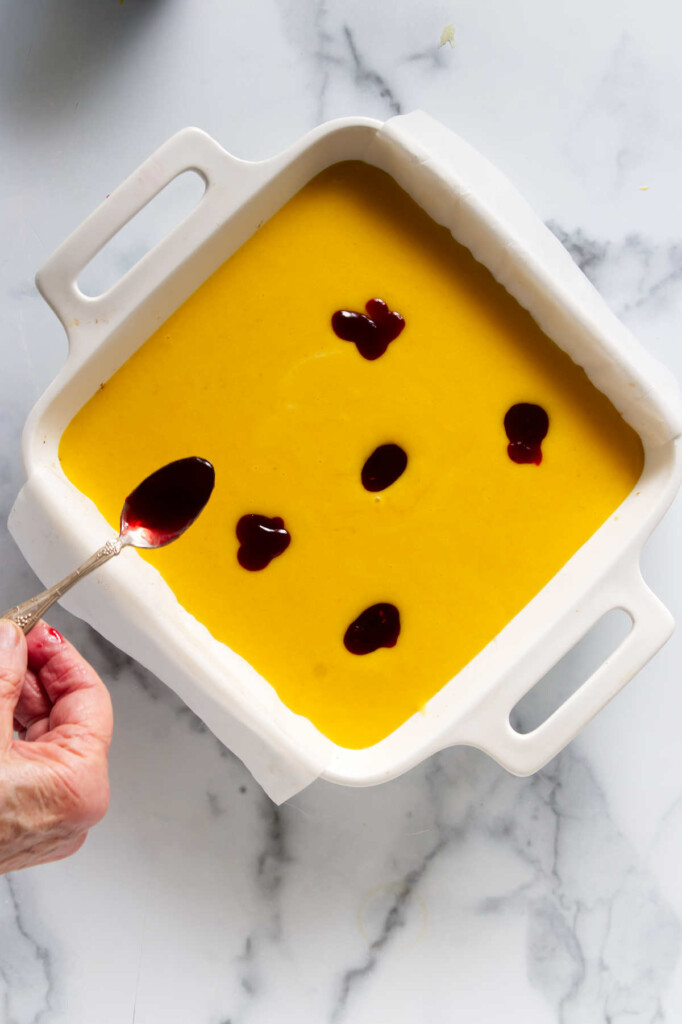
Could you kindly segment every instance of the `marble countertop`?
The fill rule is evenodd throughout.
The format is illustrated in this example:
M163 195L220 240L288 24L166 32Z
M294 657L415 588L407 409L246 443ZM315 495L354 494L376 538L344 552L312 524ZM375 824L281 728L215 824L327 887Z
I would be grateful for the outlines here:
M682 767L679 634L566 751L535 777L519 781L473 750L450 749L392 784L355 792L319 782L277 809L239 763L161 683L64 611L56 608L51 618L91 659L111 688L115 712L111 810L76 858L0 879L0 1020L5 1024L323 1024L451 1024L674 1024L682 1019L681 925ZM421 107L467 138L511 178L646 347L680 375L679 319L682 312L682 208L678 196L682 140L680 10L666 0L578 0L562 5L543 2L360 0L202 0L22 0L0 8L0 321L2 337L0 491L3 608L39 589L3 525L23 478L19 435L28 411L66 358L63 331L33 285L35 270L59 242L157 145L181 126L196 123L238 156L255 159L274 153L322 120L351 113L380 117ZM644 576L678 618L682 617L682 511L678 502L648 544L643 563ZM132 251L113 254L122 270L146 242L133 236ZM438 48L441 30L453 23L455 45Z

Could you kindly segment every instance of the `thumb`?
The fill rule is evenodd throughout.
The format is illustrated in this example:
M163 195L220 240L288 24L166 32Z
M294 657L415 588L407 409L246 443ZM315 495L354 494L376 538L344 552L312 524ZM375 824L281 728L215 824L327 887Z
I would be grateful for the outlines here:
M4 748L8 746L13 736L13 719L14 711L20 695L27 668L27 654L26 641L23 633L15 623L6 619L0 619L0 747Z

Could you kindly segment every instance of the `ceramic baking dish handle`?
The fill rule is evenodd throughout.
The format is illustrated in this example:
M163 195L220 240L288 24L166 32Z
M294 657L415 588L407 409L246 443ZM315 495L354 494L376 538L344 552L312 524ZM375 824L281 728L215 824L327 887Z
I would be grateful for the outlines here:
M177 267L178 259L178 234L182 240L182 254L200 243L214 228L213 193L226 185L235 204L242 201L253 164L233 158L205 133L195 128L186 128L170 138L108 197L49 258L36 275L37 286L66 328L72 344L78 342L78 326L87 324L89 334L101 321L111 330L111 317L121 320ZM104 245L172 181L185 171L196 171L206 182L205 193L193 211L159 242L104 294L92 299L81 292L77 282L82 271Z
M540 769L566 746L584 727L631 679L671 636L674 624L670 613L644 582L637 566L624 574L618 571L609 584L602 585L591 600L565 617L539 647L534 649L522 664L515 666L507 679L502 702L483 703L470 717L468 725L469 736L466 741L486 751L508 770L519 776L528 775ZM531 689L538 677L538 658L542 663L542 673L549 671L607 612L619 608L627 612L632 621L632 628L620 645L565 702L538 727L526 734L519 733L510 724L510 713L521 698Z

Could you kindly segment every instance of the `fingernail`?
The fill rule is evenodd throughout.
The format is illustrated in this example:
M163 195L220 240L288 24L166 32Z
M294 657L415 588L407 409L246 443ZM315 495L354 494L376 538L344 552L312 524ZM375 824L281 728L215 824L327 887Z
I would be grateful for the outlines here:
M4 619L0 619L0 649L11 649L18 645L20 638L20 629L10 620Z

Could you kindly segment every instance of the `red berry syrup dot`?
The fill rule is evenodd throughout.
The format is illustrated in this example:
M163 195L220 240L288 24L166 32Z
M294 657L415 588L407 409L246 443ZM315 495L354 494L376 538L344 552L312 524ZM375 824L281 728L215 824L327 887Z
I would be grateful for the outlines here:
M363 486L367 491L374 492L382 491L390 486L402 475L407 465L407 455L401 447L395 444L385 444L376 448L366 461L361 472L361 479Z
M361 313L349 310L338 310L331 317L332 328L340 339L354 343L362 356L368 360L375 360L384 354L389 344L396 339L406 325L403 318L397 311L390 311L386 302L378 298L368 300L365 307L367 313Z
M518 403L511 407L506 414L504 420L504 426L509 442L507 450L510 459L519 464L540 464L542 460L541 443L547 434L549 427L549 418L546 412L541 406L528 403Z
M400 617L398 609L391 603L380 603L369 607L362 612L347 629L344 638L344 645L349 652L356 655L365 655L373 652L382 647L392 647L396 645L400 632Z
M290 544L291 538L284 525L283 519L279 517L270 518L256 514L246 514L239 519L236 529L236 536L240 543L237 555L240 566L250 571L258 571L267 567L272 559L282 554Z

